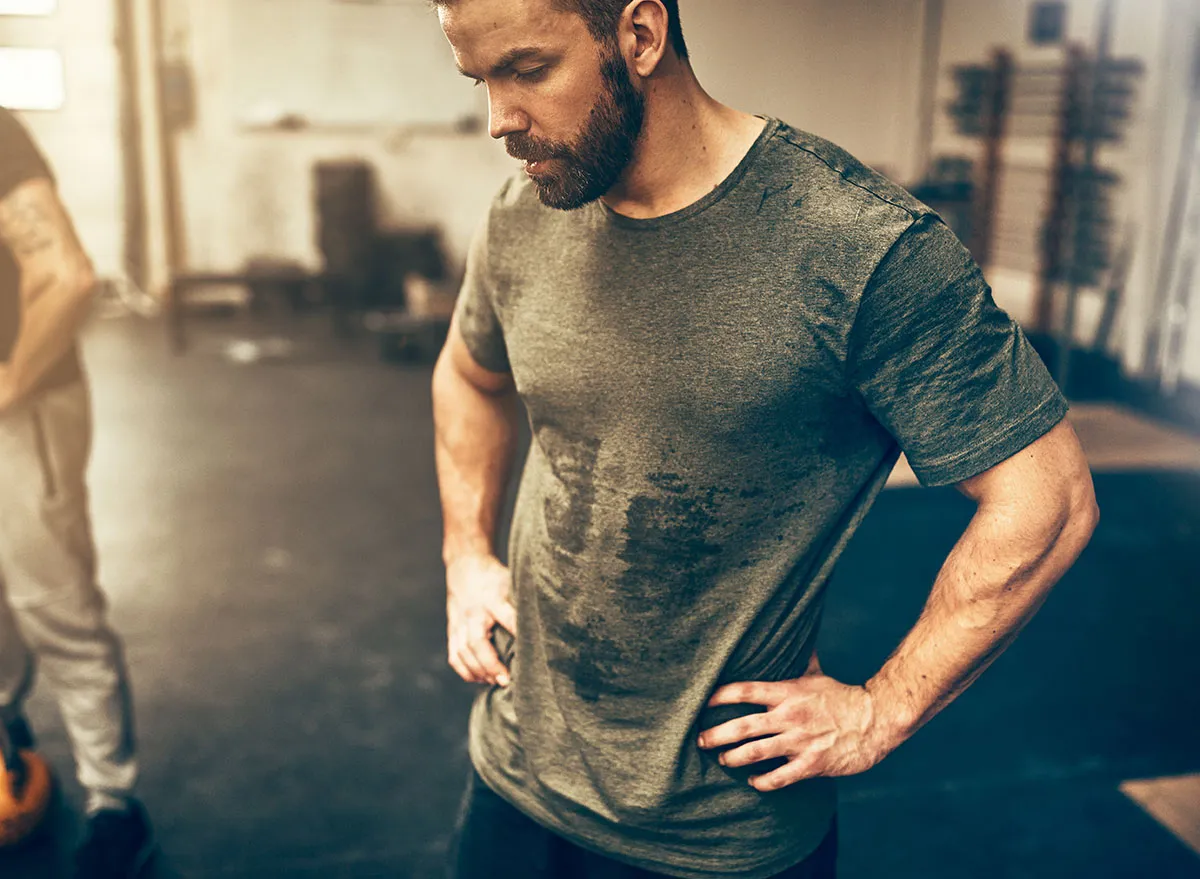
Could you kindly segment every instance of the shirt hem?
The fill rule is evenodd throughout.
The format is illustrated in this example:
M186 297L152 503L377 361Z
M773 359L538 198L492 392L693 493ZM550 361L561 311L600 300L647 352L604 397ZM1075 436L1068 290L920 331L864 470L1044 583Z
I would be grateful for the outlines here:
M616 848L605 843L617 841L611 836L583 833L559 820L534 797L514 797L508 787L472 744L469 754L475 770L490 789L532 820L575 845L607 858L677 879L717 879L735 874L743 879L768 879L800 863L813 854L830 831L836 812L834 807L817 837L769 859L762 861L666 863L660 859L660 852L651 847L622 842L623 848Z
M1014 423L1006 426L990 435L985 441L961 455L942 459L930 464L909 461L922 486L933 487L956 484L979 474L1002 462L1034 442L1060 423L1070 408L1060 392L1055 391L1036 407Z

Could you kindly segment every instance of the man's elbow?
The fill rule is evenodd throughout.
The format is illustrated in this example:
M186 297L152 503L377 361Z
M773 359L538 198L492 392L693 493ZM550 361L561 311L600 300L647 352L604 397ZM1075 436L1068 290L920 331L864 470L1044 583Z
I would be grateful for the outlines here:
M67 291L71 298L82 305L90 304L96 290L98 280L94 268L90 260L85 260L72 267L64 281Z
M1059 542L1064 542L1073 547L1076 553L1081 552L1088 543L1098 524L1100 515L1095 493L1093 479L1085 453L1071 430L1068 435L1070 448L1047 469L1055 475L1050 477L1055 487L1054 493L1059 501L1056 505L1061 512L1062 520Z
M1064 536L1069 536L1073 542L1077 542L1080 550L1089 542L1099 522L1100 514L1090 473L1085 472L1072 484L1068 504L1068 513L1064 530Z
M24 300L26 307L43 298L52 298L61 307L75 313L86 312L90 307L97 288L98 280L90 260L82 258L75 261L65 261L56 267L51 273L41 276L31 276Z

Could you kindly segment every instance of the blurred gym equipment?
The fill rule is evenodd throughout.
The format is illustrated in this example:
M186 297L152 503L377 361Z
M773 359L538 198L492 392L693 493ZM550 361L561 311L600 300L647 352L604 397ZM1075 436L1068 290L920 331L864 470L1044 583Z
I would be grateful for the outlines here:
M281 301L294 311L318 306L329 310L335 335L350 337L359 323L378 336L384 357L404 347L403 360L419 349L426 354L449 325L443 296L426 297L410 306L407 293L419 279L441 286L448 278L439 228L383 229L378 222L376 170L366 161L316 162L312 177L317 244L323 266L315 273L296 263L264 258L249 259L239 272L179 271L172 276L166 301L166 322L170 347L177 354L187 348L186 317L195 293L206 288L240 287L245 289L250 310L260 309L267 301Z
M37 830L47 813L52 793L52 778L48 764L33 750L19 750L6 731L4 725L0 723L0 849L12 847L24 842Z
M948 109L958 132L982 140L982 155L973 189L969 245L977 261L985 267L998 265L1035 274L1038 282L1031 331L1052 337L1054 375L1064 390L1070 383L1070 365L1074 349L1079 295L1084 288L1100 289L1104 297L1102 334L1106 341L1119 306L1130 254L1116 255L1113 201L1122 181L1118 174L1097 164L1098 146L1122 142L1128 131L1143 67L1139 60L1109 57L1110 20L1105 14L1095 54L1077 46L1070 47L1064 64L1017 65L1008 51L998 50L989 65L967 65L954 69L959 93ZM1049 139L1053 156L1049 168L1006 160L1005 144L1010 139Z

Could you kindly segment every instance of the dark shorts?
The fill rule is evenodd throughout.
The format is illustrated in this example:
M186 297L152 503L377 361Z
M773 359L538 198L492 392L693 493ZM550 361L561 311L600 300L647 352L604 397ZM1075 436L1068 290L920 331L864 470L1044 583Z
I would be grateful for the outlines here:
M533 821L496 794L472 771L462 802L449 854L448 879L662 879L663 875L621 863L577 846ZM777 875L774 879L834 879L836 873L837 819L816 851L802 862Z

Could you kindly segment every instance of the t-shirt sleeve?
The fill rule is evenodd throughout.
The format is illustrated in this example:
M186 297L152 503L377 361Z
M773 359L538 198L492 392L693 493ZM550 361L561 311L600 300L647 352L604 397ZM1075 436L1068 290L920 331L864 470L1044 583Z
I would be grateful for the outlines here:
M16 187L27 181L41 177L52 178L52 174L46 161L23 126L9 110L0 107L0 199L7 197Z
M897 440L922 484L931 486L955 483L979 474L1020 451L1062 421L1068 405L1036 352L1015 322L996 305L981 271L963 245L935 214L919 218L904 232L877 267L864 292L851 332L847 352L849 376L874 416Z
M509 372L510 368L506 344L495 301L495 290L491 278L488 249L489 223L485 221L476 232L469 250L464 278L455 309L458 328L471 355L481 367L494 372Z

